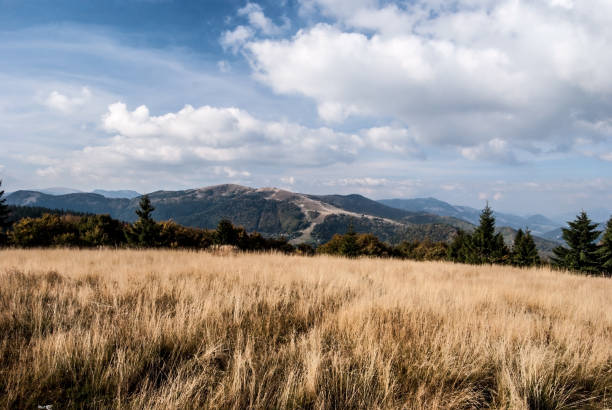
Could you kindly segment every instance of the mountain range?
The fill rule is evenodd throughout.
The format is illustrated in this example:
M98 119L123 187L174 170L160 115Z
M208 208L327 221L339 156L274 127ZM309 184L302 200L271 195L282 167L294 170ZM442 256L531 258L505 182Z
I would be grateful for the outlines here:
M226 218L250 231L257 231L267 236L285 236L294 243L307 242L317 244L327 242L335 233L344 233L350 224L358 232L370 232L387 242L396 244L404 240L415 240L450 241L459 228L469 232L473 229L480 211L465 207L454 207L444 202L433 199L375 201L360 195L309 195L273 188L253 188L228 184L196 189L177 191L158 191L148 194L155 209L153 216L156 220L172 220L183 225L210 229L215 228L221 219ZM117 198L96 193L72 193L53 195L35 191L17 191L7 196L7 203L12 205L33 206L99 214L104 213L118 219L130 222L135 221L139 198ZM547 252L557 244L537 237L535 241L541 250ZM500 228L508 243L512 241L514 230L510 228ZM505 223L497 223L501 227Z
M97 194L110 198L126 198L131 199L143 195L133 190L107 190L97 189L90 192ZM63 195L77 193L86 193L76 189L70 188L60 187L44 188L34 191L50 195L56 195L54 196Z
M385 205L413 212L425 212L462 219L476 225L478 224L481 210L465 206L452 205L434 198L416 198L414 199L388 199L379 201ZM565 225L541 215L532 215L526 217L494 211L497 226L506 226L515 229L530 229L533 234L541 236L560 227Z

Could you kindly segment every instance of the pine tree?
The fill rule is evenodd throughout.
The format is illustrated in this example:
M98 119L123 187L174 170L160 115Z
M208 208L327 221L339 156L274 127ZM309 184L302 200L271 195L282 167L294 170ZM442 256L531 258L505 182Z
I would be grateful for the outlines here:
M215 241L217 245L237 245L239 236L239 229L235 228L230 220L226 219L222 219L218 224L215 234Z
M472 242L472 236L459 228L456 235L451 243L448 248L447 253L447 259L448 259L454 262L463 263L470 263L470 258L474 253Z
M4 190L0 190L0 232L8 228L9 227L9 223L8 221L10 212L8 206L7 204L6 206L6 198L2 197L4 196ZM2 185L2 180L0 180L0 189Z
M612 276L612 216L608 221L599 247L597 251L597 255L599 264L600 271L609 276Z
M4 198L4 191L0 189L0 247L8 242L8 238L7 231L10 225L9 220L10 212L8 207L6 204L6 198ZM3 182L0 179L0 188Z
M536 246L532 236L528 228L525 233L519 228L515 237L513 246L512 257L512 264L516 266L523 267L532 266L540 264L540 260Z
M592 222L583 210L574 221L568 222L569 228L562 228L562 235L567 247L561 246L553 249L554 256L552 259L553 265L561 268L588 273L597 273L599 268L598 263L597 246L595 242L601 232L596 230L597 224Z
M487 203L480 216L480 223L471 236L472 236L473 252L468 261L470 263L500 263L504 261L508 254L508 250L504 243L501 233L495 233L495 220L492 210Z
M133 246L144 247L153 247L158 245L159 240L160 226L152 219L152 214L155 209L152 205L149 196L145 195L140 198L139 207L136 212L138 219L130 228L128 236L128 240Z
M347 229L347 233L343 236L343 240L340 246L340 254L347 257L352 258L359 256L360 250L359 246L357 242L357 235L353 227L352 222Z

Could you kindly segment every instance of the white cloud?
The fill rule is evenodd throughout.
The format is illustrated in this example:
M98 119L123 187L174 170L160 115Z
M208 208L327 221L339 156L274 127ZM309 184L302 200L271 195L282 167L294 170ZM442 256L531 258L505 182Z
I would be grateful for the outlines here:
M222 61L218 61L217 66L220 72L225 73L229 73L231 70L231 65L228 61L224 60L220 60Z
M250 25L259 30L265 35L277 35L284 31L290 24L288 20L285 20L285 27L278 26L264 14L262 7L258 4L249 2L242 8L238 10L238 15L247 17Z
M57 167L51 166L43 168L41 168L36 170L36 175L46 178L47 177L54 177L58 175L60 171Z
M572 9L574 6L574 0L550 0L550 4L553 6L555 6L567 9Z
M290 39L276 40L253 38L244 45L257 78L278 93L303 95L315 100L320 118L329 122L341 122L351 116L394 119L410 129L417 142L436 145L452 145L468 148L500 139L515 147L535 150L538 143L548 143L557 146L570 146L577 130L585 131L585 120L606 131L603 114L612 111L612 54L608 52L612 37L612 5L609 1L577 2L569 0L537 0L532 2L475 0L460 0L451 7L440 1L418 1L394 4L375 0L346 1L318 0L301 0L302 11L316 21L318 12L331 19L332 23L319 23L299 31Z
M479 145L471 147L462 148L461 151L462 156L470 160L482 160L512 164L518 162L507 141L496 138Z
M87 87L83 87L80 92L80 94L71 97L63 94L57 91L53 91L48 95L44 101L44 105L54 110L64 113L70 113L75 109L87 103L91 99L92 93Z
M372 146L381 151L389 152L399 154L409 154L415 156L421 156L423 155L413 136L408 129L396 127L385 126L383 127L376 127L366 130L363 134L364 139Z
M238 16L244 17L248 20L248 25L239 25L232 30L225 30L221 36L220 41L223 48L236 53L250 40L258 33L265 36L276 36L286 31L290 26L290 21L285 18L282 26L276 24L269 18L265 14L260 4L248 2L246 5L238 10Z
M283 177L280 179L282 183L290 185L294 185L295 183L295 178L291 176L287 177Z
M197 108L187 105L180 111L159 116L150 116L147 106L141 106L130 112L124 103L116 103L109 106L109 111L103 118L104 128L109 132L118 134L109 145L101 147L91 147L92 150L140 159L149 159L170 163L197 160L212 162L243 161L263 162L273 160L278 164L287 163L305 166L325 164L352 160L363 143L358 135L339 133L327 128L310 129L294 123L260 121L246 112L236 108L218 108L207 106Z
M612 152L608 152L610 153L602 154L600 158L603 160L612 162Z
M456 184L444 184L440 186L441 189L445 191L455 191L463 188L464 187L460 184L454 183Z
M253 30L247 27L240 25L233 30L229 30L224 32L221 37L220 42L224 49L229 49L235 52L247 42L254 34Z
M210 169L215 175L233 178L249 178L251 173L240 168L249 167L318 167L353 162L363 150L383 152L396 149L398 153L412 152L414 145L407 131L396 128L381 128L365 129L356 133L338 132L326 127L310 128L294 123L281 121L263 121L238 108L221 108L206 106L195 108L189 105L178 111L154 116L144 104L130 111L124 103L118 102L109 106L107 112L102 118L102 128L113 136L98 144L88 146L61 159L36 157L36 163L50 165L38 171L39 176L56 176L62 174L79 175L84 172L93 177L116 173L117 169L140 171L150 169L171 169L178 175L200 169ZM360 179L344 179L343 184L370 186L385 184L385 179L364 178ZM295 181L294 177L287 177L281 181L292 185Z
M324 182L324 185L329 186L346 186L369 187L373 187L384 186L388 184L389 180L385 178L360 177L362 178L343 178Z
M217 175L223 176L231 178L240 177L250 177L251 173L247 171L239 171L227 166L217 166L213 167L213 172Z

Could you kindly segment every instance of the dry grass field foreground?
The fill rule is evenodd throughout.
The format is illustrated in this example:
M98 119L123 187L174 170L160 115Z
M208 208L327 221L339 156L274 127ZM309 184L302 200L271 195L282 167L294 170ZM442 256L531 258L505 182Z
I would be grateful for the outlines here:
M373 259L350 260L327 257L310 258L278 255L213 255L206 253L170 251L145 251L5 250L0 252L0 406L4 408L31 408L52 403L55 408L370 408L522 408L539 409L612 407L612 280L549 271Z

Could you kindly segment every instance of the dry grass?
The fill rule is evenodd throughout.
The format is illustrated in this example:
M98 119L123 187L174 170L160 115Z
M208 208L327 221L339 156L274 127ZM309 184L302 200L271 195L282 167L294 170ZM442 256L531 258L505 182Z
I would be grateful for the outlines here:
M612 280L577 276L548 271L385 260L347 260L324 257L308 258L273 255L226 255L165 251L136 251L6 250L0 252L0 408L34 408L38 405L54 404L56 408L412 408L524 408L539 409L612 407Z

